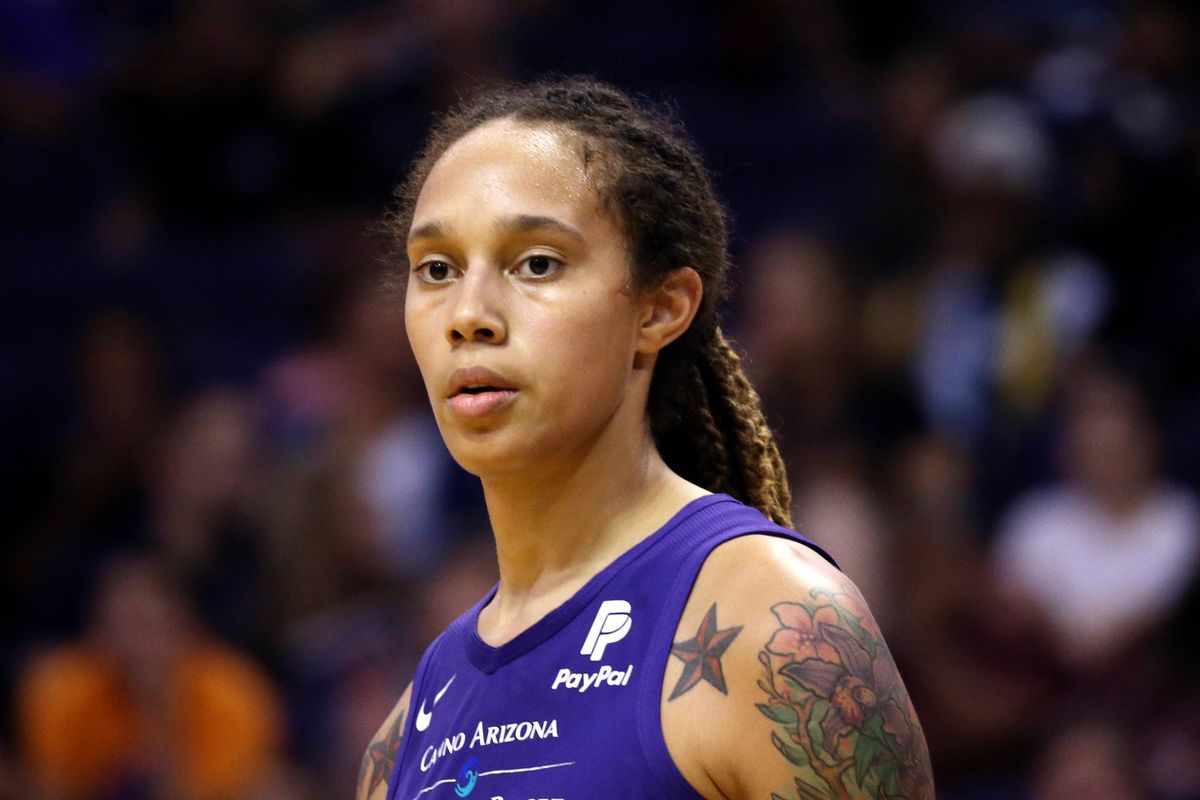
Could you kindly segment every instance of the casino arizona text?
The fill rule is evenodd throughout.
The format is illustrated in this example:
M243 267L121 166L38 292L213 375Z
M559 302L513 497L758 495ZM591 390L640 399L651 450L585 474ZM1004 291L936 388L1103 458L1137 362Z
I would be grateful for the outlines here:
M557 719L550 720L513 722L485 726L483 721L478 722L469 742L468 749L531 739L558 738ZM427 771L441 758L448 754L457 752L467 744L466 733L461 731L451 736L444 738L438 744L427 747L421 758L421 772Z

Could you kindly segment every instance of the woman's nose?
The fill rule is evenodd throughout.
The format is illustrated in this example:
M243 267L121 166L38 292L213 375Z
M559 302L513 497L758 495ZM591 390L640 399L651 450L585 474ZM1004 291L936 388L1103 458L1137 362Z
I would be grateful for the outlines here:
M501 343L506 335L506 326L498 303L499 295L498 277L485 266L477 266L466 270L459 282L459 289L453 313L446 332L446 338L453 345L469 342Z

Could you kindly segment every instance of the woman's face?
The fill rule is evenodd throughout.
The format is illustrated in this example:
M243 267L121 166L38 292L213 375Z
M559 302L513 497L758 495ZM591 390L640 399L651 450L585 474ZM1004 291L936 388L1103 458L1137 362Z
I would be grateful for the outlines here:
M518 474L582 456L615 419L642 420L649 372L637 357L642 304L629 285L625 237L601 208L584 166L577 139L551 126L497 120L476 128L454 144L435 164L418 197L407 246L411 270L405 304L406 328L442 434L454 457L468 470L480 475Z

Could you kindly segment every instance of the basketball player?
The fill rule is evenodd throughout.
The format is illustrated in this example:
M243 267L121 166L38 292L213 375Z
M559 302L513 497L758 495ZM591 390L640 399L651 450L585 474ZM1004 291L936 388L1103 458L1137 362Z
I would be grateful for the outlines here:
M923 733L884 641L859 592L820 549L789 529L789 489L778 449L716 316L728 273L726 219L697 155L670 123L603 84L569 81L483 95L441 122L405 186L395 223L407 249L406 326L440 429L453 457L482 480L499 558L499 585L437 638L363 759L359 800L718 798L931 798L932 780Z

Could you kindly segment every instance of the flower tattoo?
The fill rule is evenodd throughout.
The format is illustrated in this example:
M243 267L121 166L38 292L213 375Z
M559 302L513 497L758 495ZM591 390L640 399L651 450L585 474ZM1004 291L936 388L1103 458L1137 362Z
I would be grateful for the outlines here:
M925 800L934 796L925 740L890 654L863 602L851 591L813 590L810 602L777 602L771 609L780 625L758 655L764 672L757 685L767 694L767 702L757 705L762 714L777 724L771 739L776 748L795 768L795 788L800 800L850 800L854 798L902 798Z

